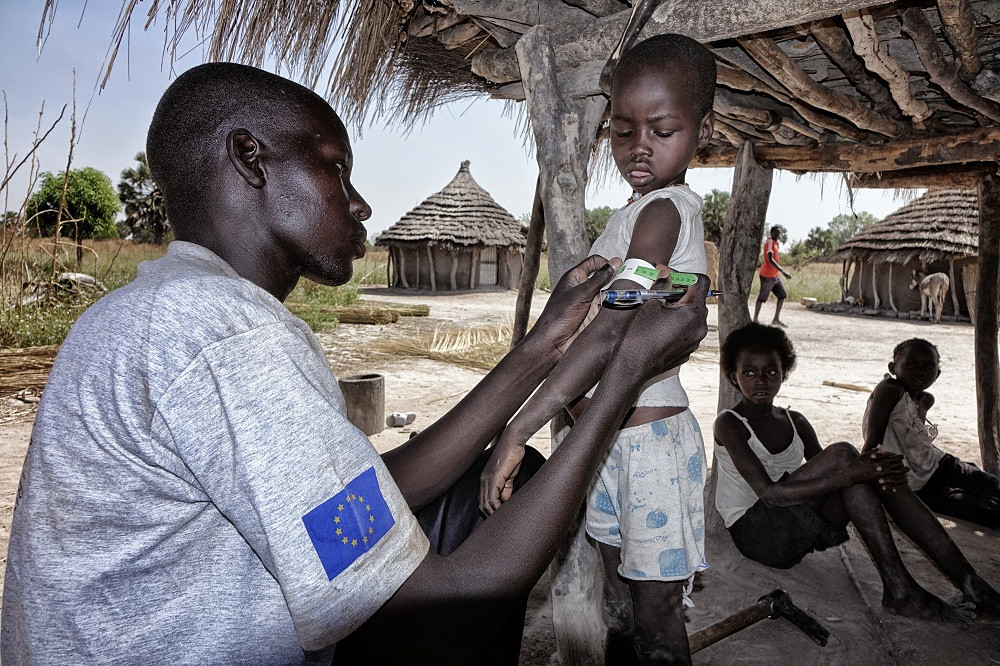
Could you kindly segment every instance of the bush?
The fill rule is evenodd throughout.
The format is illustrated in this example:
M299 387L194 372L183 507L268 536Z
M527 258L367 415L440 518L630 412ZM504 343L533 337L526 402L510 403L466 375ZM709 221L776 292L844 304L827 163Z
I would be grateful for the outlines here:
M63 173L56 175L46 171L41 174L41 186L25 203L25 210L29 220L29 229L36 229L42 237L55 236L57 220L60 224L60 234L67 237L104 239L119 237L114 218L121 209L121 204L108 176L90 166L77 170L69 170L67 179ZM65 206L60 217L59 210L63 194L64 180L66 185Z

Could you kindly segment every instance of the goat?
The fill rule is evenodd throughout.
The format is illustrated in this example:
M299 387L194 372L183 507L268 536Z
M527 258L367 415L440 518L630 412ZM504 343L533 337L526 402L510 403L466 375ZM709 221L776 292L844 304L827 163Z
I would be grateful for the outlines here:
M950 285L949 277L945 273L937 272L929 275L915 269L909 286L911 290L919 287L921 302L920 318L923 319L925 308L929 310L930 320L936 323L940 323L944 301Z

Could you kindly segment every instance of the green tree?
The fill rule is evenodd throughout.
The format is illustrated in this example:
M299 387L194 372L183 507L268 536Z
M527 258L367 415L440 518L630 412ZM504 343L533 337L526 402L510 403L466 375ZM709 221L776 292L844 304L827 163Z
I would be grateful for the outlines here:
M121 173L121 179L118 185L118 196L124 206L126 218L123 223L135 241L161 244L165 235L170 231L170 227L161 191L153 181L145 153L141 151L135 155L136 166L124 169Z
M70 170L67 180L63 173L55 175L49 172L40 173L41 184L37 191L29 197L25 209L32 228L37 227L42 237L55 235L57 220L61 226L60 234L78 239L85 238L106 238L117 237L117 229L115 225L115 216L122 208L109 177L93 167ZM60 214L60 202L62 198L64 179L66 183L65 205Z
M702 211L702 215L705 239L719 245L721 241L721 235L724 223L730 203L730 196L729 192L714 189L708 194L704 195L704 205Z
M830 253L856 234L863 228L871 224L881 221L870 213L864 210L860 213L856 214L840 214L833 218L828 224L828 228L831 234L831 239L832 247Z
M585 210L585 229L590 243L593 244L604 230L610 217L615 210L607 206Z

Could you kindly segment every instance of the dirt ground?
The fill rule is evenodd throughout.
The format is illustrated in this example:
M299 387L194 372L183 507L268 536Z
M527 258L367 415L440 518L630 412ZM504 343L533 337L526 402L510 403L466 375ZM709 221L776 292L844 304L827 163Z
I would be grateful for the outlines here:
M940 664L960 659L970 664L1000 664L1000 623L980 621L968 629L905 620L884 613L879 605L880 583L861 542L855 537L843 548L815 554L789 572L754 565L735 552L726 534L708 536L709 570L699 576L688 615L689 633L755 603L758 597L780 586L832 632L829 644L821 649L785 620L766 620L694 655L695 664L763 663L794 659L798 663ZM861 416L871 388L882 378L894 344L911 336L925 337L939 346L943 373L931 390L938 400L928 417L939 426L938 446L963 459L979 462L972 327L966 324L938 324L814 313L797 304L787 304L782 315L799 356L799 364L783 388L778 401L806 414L824 444L845 439L859 444ZM366 288L365 300L431 305L430 318L402 318L399 323L385 326L344 325L320 336L333 369L339 377L376 371L385 377L386 412L414 412L416 421L402 428L388 428L370 439L379 451L389 450L451 408L484 374L427 359L400 359L372 352L368 343L379 337L400 336L444 324L477 325L508 322L513 316L515 293L507 291L466 294L409 293L381 288ZM30 405L0 397L0 554L5 555L14 495L34 416ZM716 306L709 306L710 334L680 373L711 454L712 425L716 412L718 384ZM543 577L532 596L522 652L523 664L557 664L547 580ZM969 559L994 586L1000 587L1000 541L996 532L941 519ZM921 583L944 596L953 591L903 536L898 541L907 564ZM550 449L546 430L533 437L532 444L546 455ZM536 291L532 311L539 313L547 295ZM765 306L761 321L769 321L774 301Z

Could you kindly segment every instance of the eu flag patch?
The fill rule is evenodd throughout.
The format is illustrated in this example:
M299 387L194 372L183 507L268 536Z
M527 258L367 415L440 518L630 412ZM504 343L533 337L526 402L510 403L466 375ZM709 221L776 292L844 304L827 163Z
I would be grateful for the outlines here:
M381 493L374 468L371 467L348 483L343 490L307 513L302 519L330 581L375 545L395 523L394 519Z

